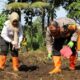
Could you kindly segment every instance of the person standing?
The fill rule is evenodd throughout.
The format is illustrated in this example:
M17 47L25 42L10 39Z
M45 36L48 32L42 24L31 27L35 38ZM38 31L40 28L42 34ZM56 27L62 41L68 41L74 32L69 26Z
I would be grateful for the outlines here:
M10 47L10 51L12 56L12 63L13 69L14 71L18 71L19 70L19 66L18 53L18 49L20 48L20 44L22 40L23 36L23 32L22 27L19 21L19 16L16 12L12 12L9 17L9 21L8 19L4 24L1 34L0 39L0 70L4 70L7 57L7 53L8 53Z

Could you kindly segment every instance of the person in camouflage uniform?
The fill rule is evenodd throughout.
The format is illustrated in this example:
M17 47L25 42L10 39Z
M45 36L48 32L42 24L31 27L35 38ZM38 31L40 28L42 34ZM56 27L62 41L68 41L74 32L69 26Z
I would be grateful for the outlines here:
M74 36L75 33L77 28L77 25L75 21L71 19L67 18L61 18L54 21L51 21L51 22L48 28L47 27L46 36L46 43L48 54L48 58L52 58L52 59L54 63L55 68L49 72L49 74L53 74L56 73L61 72L61 57L60 50L61 50L63 46L68 44L69 47L71 47L73 53L70 58L69 60L70 62L70 70L74 70L75 68L76 53L76 47L75 49L76 45L76 41L75 40L71 40L72 36ZM74 46L71 46L71 43L74 43Z

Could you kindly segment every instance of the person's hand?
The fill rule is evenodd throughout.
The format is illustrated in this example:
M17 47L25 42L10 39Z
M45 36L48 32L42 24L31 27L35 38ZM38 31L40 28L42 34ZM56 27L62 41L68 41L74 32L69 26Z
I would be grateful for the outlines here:
M12 46L13 45L16 45L18 43L14 41L11 41Z
M48 53L48 59L51 59L52 57L52 53Z
M17 42L13 41L11 43L15 49L16 47L17 49L18 45Z

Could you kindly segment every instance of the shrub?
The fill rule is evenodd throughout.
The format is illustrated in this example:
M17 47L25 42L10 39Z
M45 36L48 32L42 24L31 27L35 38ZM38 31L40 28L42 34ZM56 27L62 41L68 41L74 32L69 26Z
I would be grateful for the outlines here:
M7 20L7 16L4 14L0 14L0 30L1 30L3 26L5 21Z
M28 45L28 49L30 47L31 49L31 46L33 50L35 50L43 46L44 42L44 39L42 33L42 21L40 17L36 17L38 18L33 22L32 26L28 27L28 25L25 30L24 28L24 33L26 34Z

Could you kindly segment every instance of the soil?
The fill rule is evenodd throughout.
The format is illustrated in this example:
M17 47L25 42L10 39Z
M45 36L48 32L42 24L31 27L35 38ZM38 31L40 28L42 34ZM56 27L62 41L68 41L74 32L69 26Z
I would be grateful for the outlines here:
M48 60L46 56L47 54L43 52L39 51L40 52L36 51L38 52L31 52L22 54L21 53L19 57L20 63L20 71L18 72L14 72L12 69L11 64L12 66L11 62L13 62L9 59L12 57L9 57L7 61L5 70L0 72L0 80L80 80L80 61L77 61L76 68L76 70L74 71L70 71L68 68L69 63L68 60L64 59L62 61L63 65L62 63L62 73L59 74L49 75L48 72L53 69L53 65L51 60Z

